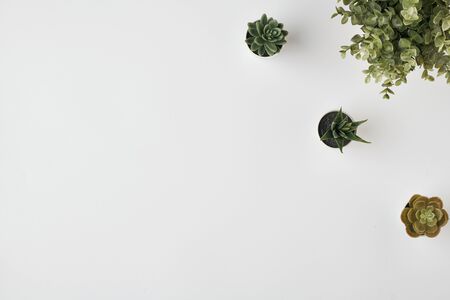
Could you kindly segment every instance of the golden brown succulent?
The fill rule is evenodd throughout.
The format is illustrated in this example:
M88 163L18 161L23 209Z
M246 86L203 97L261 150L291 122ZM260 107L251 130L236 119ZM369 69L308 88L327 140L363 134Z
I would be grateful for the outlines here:
M407 234L412 237L418 237L424 235L430 237L434 237L438 235L440 231L440 228L446 225L448 221L448 213L443 208L443 204L441 199L437 197L428 198L420 195L414 195L410 200L402 212L401 217L402 222L405 224Z

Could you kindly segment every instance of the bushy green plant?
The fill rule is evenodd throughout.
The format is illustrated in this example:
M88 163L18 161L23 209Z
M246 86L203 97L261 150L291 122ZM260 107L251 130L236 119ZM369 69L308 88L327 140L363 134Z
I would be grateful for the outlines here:
M321 137L322 141L330 140L334 140L340 151L343 152L343 147L346 141L356 141L366 143L370 143L357 136L356 132L358 127L358 126L366 122L368 120L353 122L348 116L343 113L341 108L332 122L330 127Z
M338 6L332 17L341 16L341 23L345 24L350 20L352 24L361 26L362 34L357 34L351 39L352 43L347 46L342 46L341 53L344 58L347 52L359 59L369 62L369 68L363 71L366 75L366 83L373 79L377 82L382 82L383 90L382 89L383 98L388 99L393 92L391 88L407 82L407 75L417 67L423 67L422 79L434 81L434 77L429 73L436 70L438 76L445 75L449 84L450 80L450 0L342 0L344 6Z
M253 22L248 23L248 27L247 36L246 42L249 47L251 51L260 56L271 56L279 52L281 48L286 42L287 31L283 29L283 24L272 18L268 18L266 14L263 14L260 20Z

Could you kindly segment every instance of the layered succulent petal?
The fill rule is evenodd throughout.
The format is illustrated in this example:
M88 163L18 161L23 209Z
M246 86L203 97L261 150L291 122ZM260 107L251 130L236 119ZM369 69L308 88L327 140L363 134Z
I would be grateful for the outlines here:
M402 222L405 224L407 234L412 237L416 237L424 235L430 237L434 237L438 235L441 228L447 224L448 220L448 214L443 208L443 204L441 199L436 197L429 198L419 195L414 195L410 200L402 212L401 217Z
M359 137L356 133L358 126L366 122L367 120L360 121L354 122L347 116L343 113L341 108L337 114L330 127L321 137L322 142L323 141L331 139L335 141L339 148L342 153L342 149L345 142L350 140L355 141L366 143L371 143L366 141Z
M286 42L287 31L283 29L283 24L272 18L268 18L265 13L261 18L261 19L254 22L248 23L248 27L247 36L246 42L250 49L252 51L256 54L262 56L271 56L279 52L281 48Z

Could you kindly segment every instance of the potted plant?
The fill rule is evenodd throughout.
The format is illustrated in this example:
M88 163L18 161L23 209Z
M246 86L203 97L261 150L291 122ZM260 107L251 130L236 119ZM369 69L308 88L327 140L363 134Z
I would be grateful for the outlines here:
M445 75L449 84L450 80L450 0L342 0L344 6L336 7L336 11L331 17L341 16L341 23L345 24L350 20L353 25L361 26L362 33L352 37L350 45L342 46L340 52L343 57L348 52L357 59L366 60L370 66L364 71L366 84L373 78L377 83L382 83L383 88L381 92L384 99L390 99L390 94L394 94L391 88L407 82L407 75L418 67L423 68L422 78L434 82L434 77L429 73L436 70L438 76Z
M252 52L259 56L266 57L272 56L280 52L281 48L286 42L287 31L283 29L283 24L272 18L268 18L266 14L263 14L261 18L257 21L248 23L248 28L246 36L246 43Z
M356 141L366 143L370 143L360 138L357 134L357 130L358 126L366 122L368 120L353 122L351 118L347 114L343 113L342 108L338 111L333 111L328 113L324 115L320 121L318 130L321 141L328 146L334 148L339 148L342 154L343 150L342 149L352 141Z
M448 220L448 213L443 208L443 203L441 199L437 197L428 198L417 194L411 198L401 214L401 220L405 225L407 234L412 237L426 236L431 237L436 237L440 232L441 228L447 224Z

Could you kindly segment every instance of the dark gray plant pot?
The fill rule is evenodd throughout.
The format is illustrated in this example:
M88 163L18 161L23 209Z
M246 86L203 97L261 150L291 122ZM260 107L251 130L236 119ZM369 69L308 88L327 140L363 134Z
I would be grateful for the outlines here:
M262 55L259 55L257 51L252 51L254 54L260 57L271 57L266 53L267 54L260 56ZM281 50L283 46L284 45L277 45L277 46L279 50L278 52L274 54L274 55L278 54ZM250 33L247 30L246 37L247 38L251 37ZM251 52L250 45L247 44L247 45Z
M323 136L328 129L330 128L333 121L338 113L338 111L333 111L324 115L320 120L318 128L319 138ZM331 139L329 140L321 141L328 146L334 148L339 148L335 141ZM343 147L347 146L350 142L350 140L345 140L343 146ZM350 121L352 121L351 117L344 113L343 114L343 115L348 117Z

